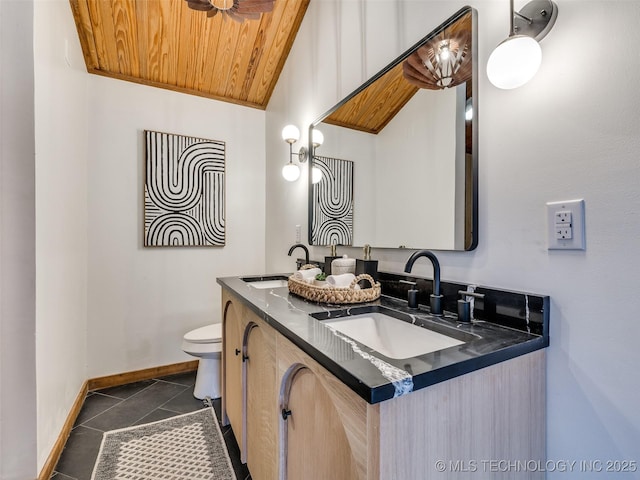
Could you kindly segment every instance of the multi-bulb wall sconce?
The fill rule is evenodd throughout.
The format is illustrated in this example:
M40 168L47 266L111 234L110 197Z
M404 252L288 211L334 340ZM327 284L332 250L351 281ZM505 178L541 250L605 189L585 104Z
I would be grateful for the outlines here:
M308 151L304 146L300 147L298 153L293 152L293 144L299 140L300 136L300 130L294 125L286 125L282 131L282 139L289 144L290 154L289 161L282 169L282 174L285 180L292 182L297 180L300 176L300 168L293 160L294 155L297 155L299 163L305 163L309 157L313 157L316 148L323 144L324 137L320 130L314 129L312 132L312 139L313 151L310 156ZM312 167L312 183L318 183L322 177L322 172L316 167Z

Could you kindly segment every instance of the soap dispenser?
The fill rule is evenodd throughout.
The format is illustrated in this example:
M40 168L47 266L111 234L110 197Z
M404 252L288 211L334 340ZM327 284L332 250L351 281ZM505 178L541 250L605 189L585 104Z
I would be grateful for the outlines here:
M378 260L371 260L371 248L369 244L365 244L363 248L363 259L356 259L356 275L365 274L370 275L377 283L378 277Z
M330 256L325 256L324 271L325 275L331 275L332 273L331 269L333 260L343 257L337 255L337 249L336 244L331 244L330 249L331 247L331 251Z

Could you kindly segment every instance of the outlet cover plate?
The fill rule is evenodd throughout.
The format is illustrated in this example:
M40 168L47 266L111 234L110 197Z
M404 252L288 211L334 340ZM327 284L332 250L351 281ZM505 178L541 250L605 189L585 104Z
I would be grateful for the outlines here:
M548 250L586 250L585 229L585 203L583 199L557 202L547 202L547 238ZM558 224L559 218L571 220L570 226L571 232L570 238L557 238L556 231L559 228L566 228L566 223ZM568 211L571 215L566 215Z

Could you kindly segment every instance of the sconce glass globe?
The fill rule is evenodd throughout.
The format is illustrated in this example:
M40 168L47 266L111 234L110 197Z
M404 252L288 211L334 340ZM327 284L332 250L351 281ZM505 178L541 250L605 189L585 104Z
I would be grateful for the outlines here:
M487 75L492 84L501 89L511 89L519 87L523 85L533 78L537 72L541 64L542 56L540 45L534 38L524 35L515 35L509 37L498 45L491 54L487 64Z
M319 168L315 167L312 167L312 183L315 184L319 183L322 179L322 172Z
M314 147L317 147L323 144L324 140L324 136L320 130L314 129L313 128L312 135L312 142Z
M298 128L294 125L288 125L283 128L282 133L282 137L285 142L292 144L298 141L300 137L300 132Z
M282 175L284 179L290 182L296 181L300 176L300 168L296 165L292 163L287 163L282 169Z

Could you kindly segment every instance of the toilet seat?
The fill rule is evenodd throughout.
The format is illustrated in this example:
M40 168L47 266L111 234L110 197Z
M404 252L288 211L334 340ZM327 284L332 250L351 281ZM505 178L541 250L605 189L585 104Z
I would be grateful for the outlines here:
M214 398L219 398L221 395L221 376L220 365L222 353L222 325L218 323L198 328L188 332L183 336L182 349L185 353L199 358L198 363L198 371L196 375L196 381L193 396L199 399L203 399L207 397Z
M217 323L198 328L185 334L183 338L186 342L197 344L220 343L222 339L222 331L221 324Z
M182 350L187 353L194 356L208 358L218 358L222 349L222 325L219 323L209 325L187 332L183 337L182 346Z

